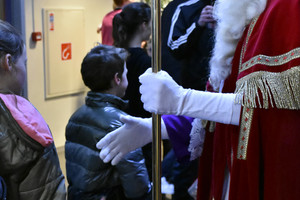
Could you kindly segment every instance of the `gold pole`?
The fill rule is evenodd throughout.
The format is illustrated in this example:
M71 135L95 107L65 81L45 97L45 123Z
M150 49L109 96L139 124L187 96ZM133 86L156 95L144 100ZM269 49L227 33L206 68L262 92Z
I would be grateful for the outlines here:
M153 138L152 149L152 179L153 183L152 198L154 200L162 200L161 189L161 116L156 114L152 114L152 126L153 130L152 134ZM161 7L160 0L152 0L151 12L152 20L152 71L156 73L161 70L161 19L160 21L161 13Z
M160 115L152 114L153 139L152 148L152 182L153 180L152 200L160 200L162 199L161 192L161 125L161 117Z

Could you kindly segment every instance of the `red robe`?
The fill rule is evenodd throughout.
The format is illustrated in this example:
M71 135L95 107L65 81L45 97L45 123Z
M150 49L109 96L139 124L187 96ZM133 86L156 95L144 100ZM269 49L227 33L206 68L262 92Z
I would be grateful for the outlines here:
M245 200L264 199L268 200L291 199L300 199L300 193L300 139L300 12L300 0L268 0L266 9L260 16L252 21L250 25L246 28L236 50L232 65L232 74L226 81L222 93L239 93L243 95L242 108L240 126L217 124L214 136L212 170L212 181L210 193L210 199L221 200L226 164L230 172L230 181L229 200Z

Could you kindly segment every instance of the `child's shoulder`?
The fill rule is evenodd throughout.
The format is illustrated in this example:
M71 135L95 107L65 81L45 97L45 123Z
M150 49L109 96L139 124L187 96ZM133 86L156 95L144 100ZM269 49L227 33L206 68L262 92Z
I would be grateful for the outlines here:
M41 145L46 146L50 145L53 141L52 135L47 124L41 115L38 111L28 100L23 97L17 95L11 94L4 94L0 93L1 103L2 105L3 103L14 119L27 135L28 135L35 140L41 144Z

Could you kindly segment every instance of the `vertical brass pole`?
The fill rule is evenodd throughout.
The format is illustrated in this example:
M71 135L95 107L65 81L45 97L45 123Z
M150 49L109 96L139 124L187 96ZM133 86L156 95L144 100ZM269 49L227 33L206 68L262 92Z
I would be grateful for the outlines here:
M153 141L152 146L152 179L153 183L152 200L162 200L161 191L161 116L156 114L152 114ZM156 73L161 70L161 18L160 20L161 14L161 5L160 0L152 0L151 12L152 18L152 70Z
M152 148L152 182L153 180L152 200L160 200L162 199L161 192L161 125L161 116L156 114L152 114L153 139Z

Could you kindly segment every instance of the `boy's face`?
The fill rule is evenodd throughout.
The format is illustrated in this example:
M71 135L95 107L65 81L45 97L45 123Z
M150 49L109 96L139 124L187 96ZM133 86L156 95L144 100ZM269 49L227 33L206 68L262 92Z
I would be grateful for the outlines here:
M144 30L143 36L144 38L142 39L146 41L149 40L149 39L151 35L151 30L152 20L148 21L150 22L144 24Z
M127 72L126 61L124 64L124 70L122 75L120 84L119 85L119 95L117 96L122 97L125 95L125 92L127 88L128 84L127 76Z

